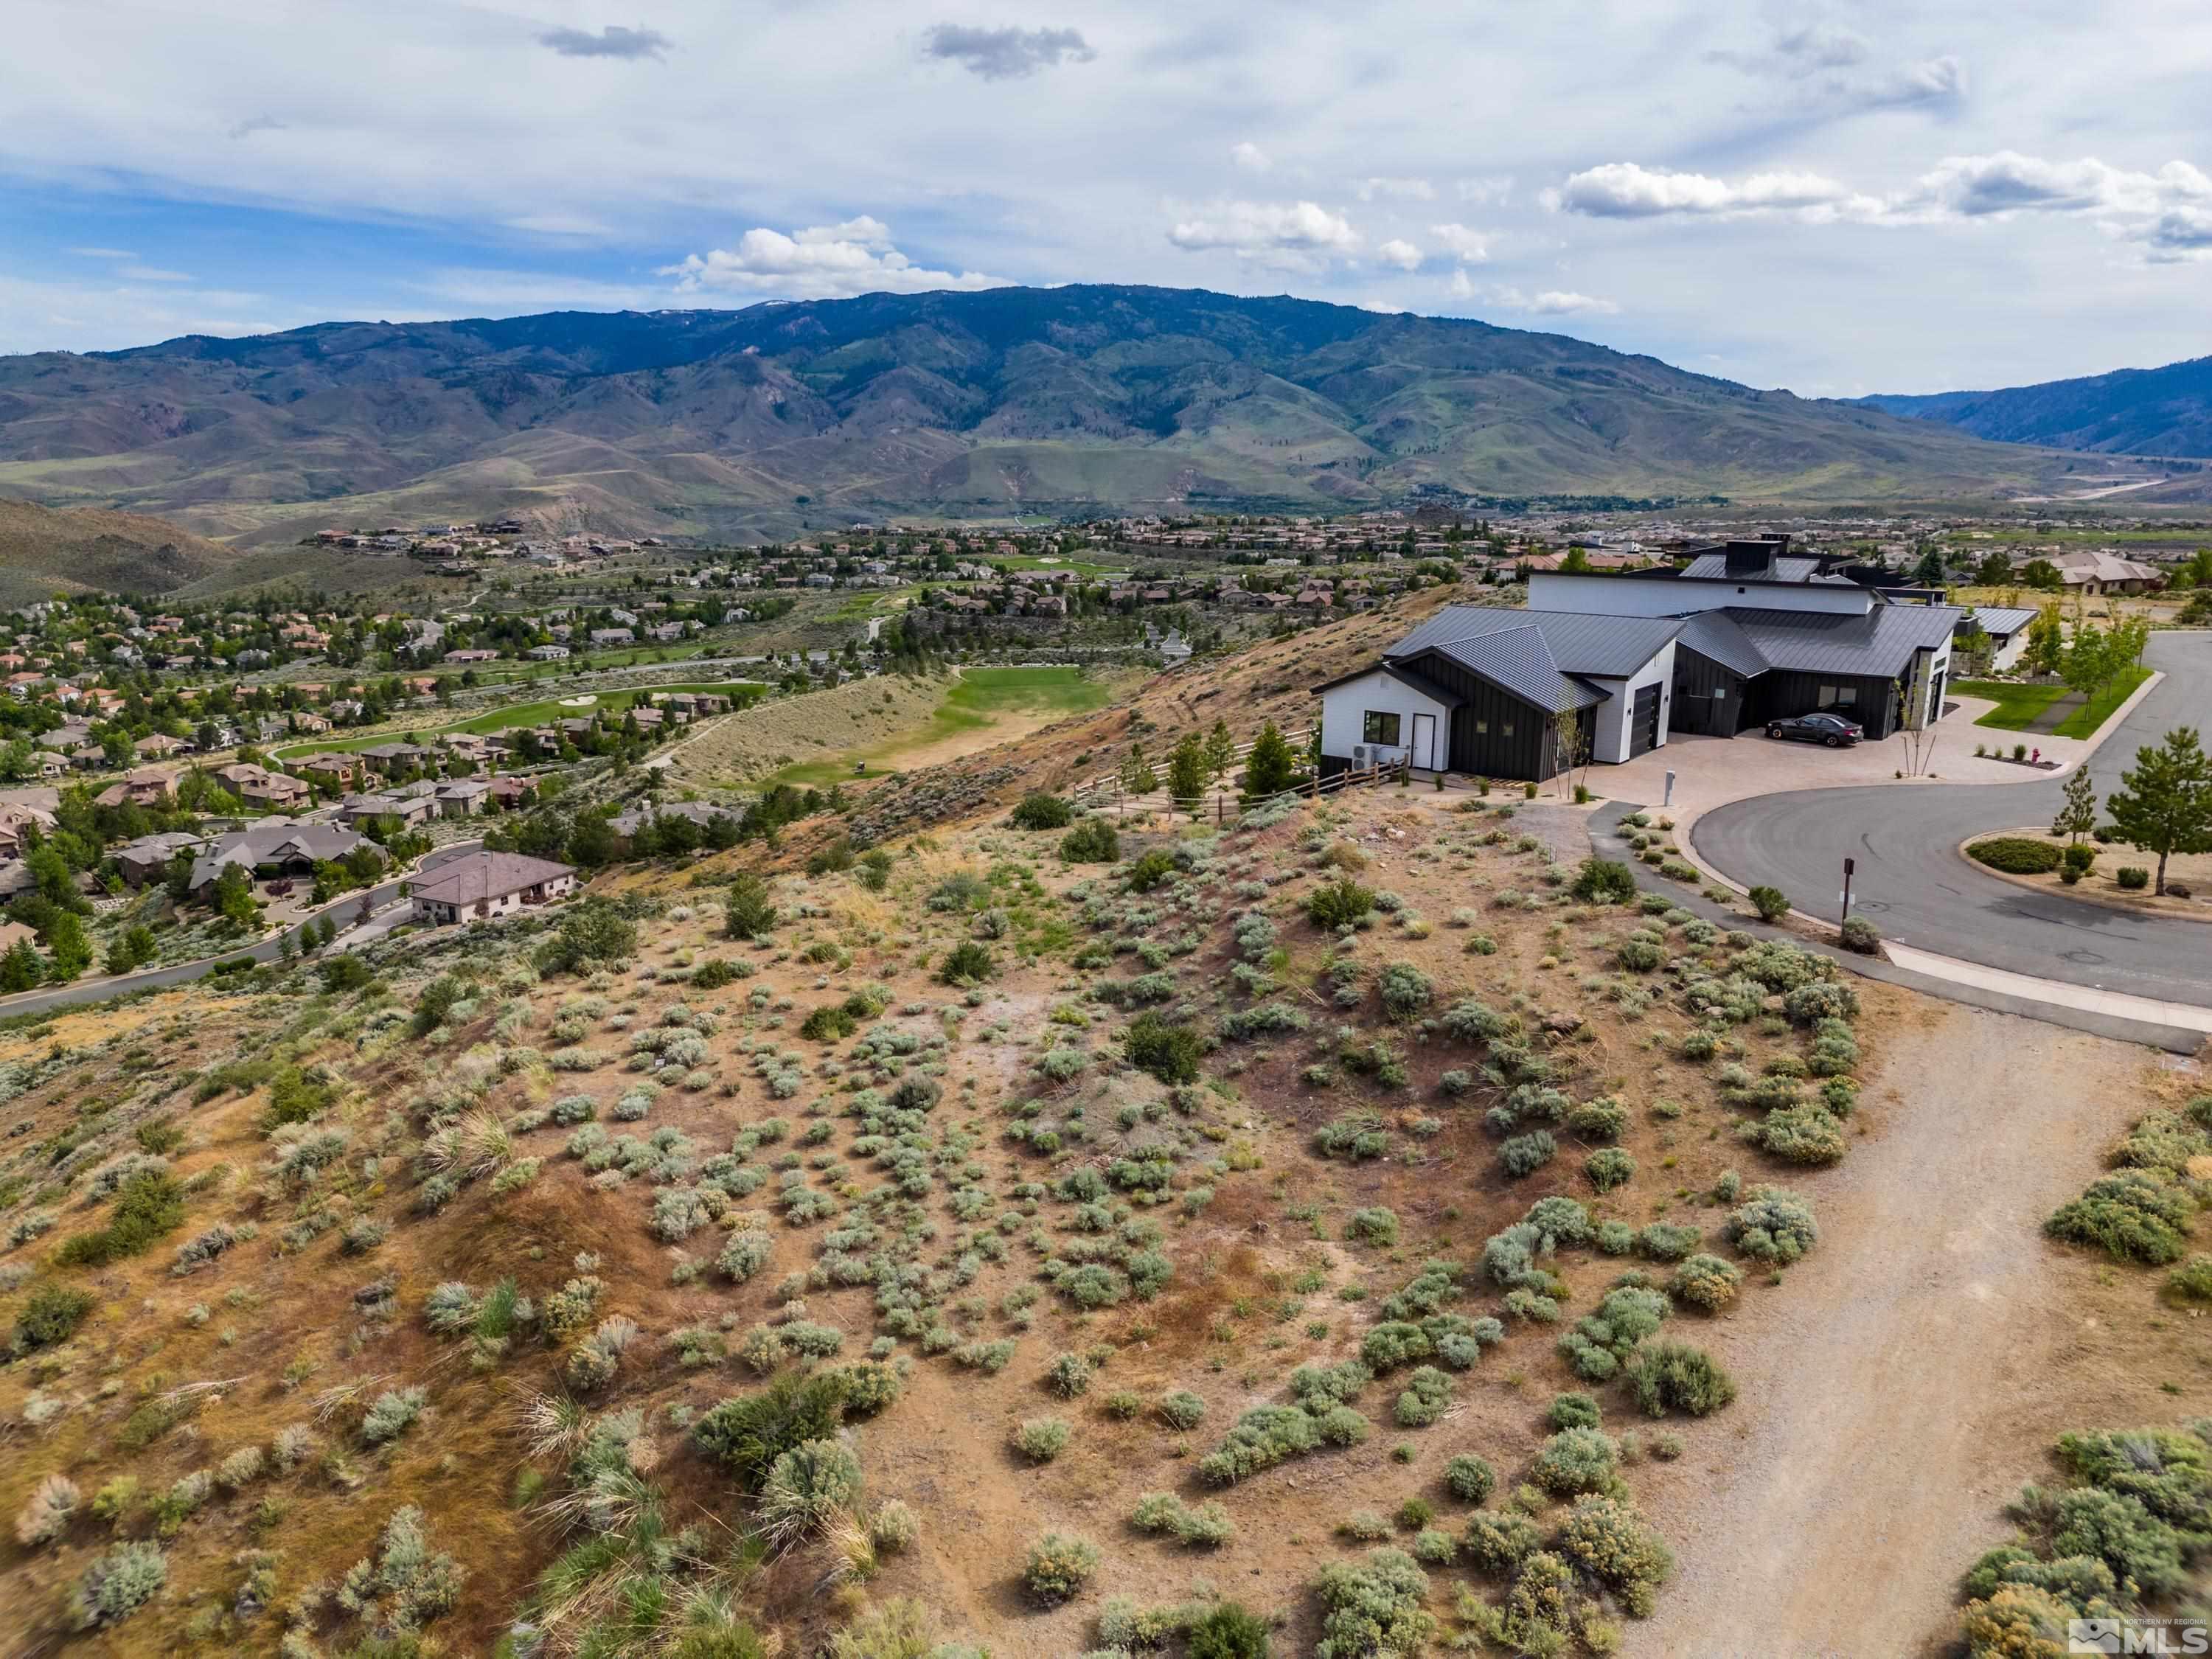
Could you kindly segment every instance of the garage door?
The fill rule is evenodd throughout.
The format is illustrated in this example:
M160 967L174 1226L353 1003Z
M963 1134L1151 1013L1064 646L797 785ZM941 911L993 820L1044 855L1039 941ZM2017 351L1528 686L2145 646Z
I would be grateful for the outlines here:
M1657 746L1659 732L1661 687L1656 684L1641 688L1636 694L1632 713L1630 757L1640 755Z

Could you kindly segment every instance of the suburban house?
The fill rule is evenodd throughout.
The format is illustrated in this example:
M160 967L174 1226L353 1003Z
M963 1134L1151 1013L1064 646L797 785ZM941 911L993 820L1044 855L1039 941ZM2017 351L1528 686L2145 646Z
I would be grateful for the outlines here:
M343 859L361 848L370 848L381 860L383 850L356 832L335 825L271 817L206 842L195 859L189 878L190 891L198 897L212 889L226 866L240 866L253 877L311 875L316 864Z
M33 830L41 836L52 832L57 822L53 813L43 808L21 804L10 804L0 809L0 862L13 861L25 856Z
M149 835L114 848L111 855L127 884L136 889L165 878L168 865L179 850L197 854L207 844L202 836L175 831Z
M298 780L247 763L238 763L216 769L215 775L245 804L267 810L285 810L307 802L312 793L307 785Z
M433 796L380 793L348 797L339 806L337 819L349 828L386 818L395 820L403 827L410 828L436 815L437 803Z
M2040 613L2037 609L2022 607L1971 607L1961 614L1954 629L1954 640L1977 628L1986 636L1992 652L1990 666L1994 671L2009 670L2018 663L2027 649L2028 627Z
M2164 587L2167 574L2153 565L2124 558L2106 550L2072 550L2041 556L2057 567L2068 592L2093 596L2109 594L2138 594Z
M146 807L167 805L171 798L171 778L163 772L151 769L134 771L94 798L95 806L112 807L128 805Z
M1778 718L1826 708L1859 722L1875 740L1939 718L1958 608L1895 600L1875 585L1886 573L1789 553L1788 537L1766 537L1699 550L1684 568L1597 574L1543 571L1530 574L1527 609L1449 606L1384 652L1380 661L1320 687L1323 774L1376 763L1528 781L1548 778L1581 758L1618 764L1684 734L1729 737Z
M425 875L410 884L413 920L437 926L506 915L568 895L575 888L575 872L572 866L522 854L478 851Z
M295 763L289 763L299 772L308 775L315 780L344 787L351 787L363 768L355 756L341 752L328 752L311 756Z
M472 816L481 810L491 789L488 781L474 779L449 781L436 787L434 798L441 815L447 817L464 817Z

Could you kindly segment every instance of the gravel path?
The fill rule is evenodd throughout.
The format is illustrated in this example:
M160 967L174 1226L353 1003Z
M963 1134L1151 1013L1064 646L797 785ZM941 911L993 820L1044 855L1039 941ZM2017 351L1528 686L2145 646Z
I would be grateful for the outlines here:
M2062 1428L2127 1421L2163 1422L2206 1409L2202 1364L2166 1370L2137 1334L2133 1353L2119 1351L2098 1317L2118 1297L2126 1310L2150 1311L2149 1280L2116 1280L2100 1263L2041 1240L2040 1220L2094 1176L2106 1146L2145 1108L2160 1062L2143 1049L2000 1014L1876 991L1866 1018L1886 1028L1885 1053L1865 1087L1862 1120L1870 1129L1839 1168L1790 1182L1814 1200L1823 1243L1776 1288L1753 1283L1735 1316L1698 1334L1742 1386L1739 1402L1713 1425L1692 1426L1688 1457L1638 1475L1651 1510L1677 1548L1680 1568L1652 1620L1627 1626L1629 1655L1890 1656L1935 1652L1955 1630L1957 1577L1978 1553L2006 1537L2002 1510L2023 1481L2045 1475L2044 1450ZM2157 1392L2166 1374L2189 1379L2181 1399Z

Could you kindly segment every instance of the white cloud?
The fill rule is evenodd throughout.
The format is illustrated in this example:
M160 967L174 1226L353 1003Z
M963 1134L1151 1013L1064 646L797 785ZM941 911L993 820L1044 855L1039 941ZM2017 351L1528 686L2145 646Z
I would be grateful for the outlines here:
M1456 268L1447 285L1447 291L1453 298L1464 300L1474 298L1476 289L1465 267Z
M2148 258L2154 263L2175 263L2185 261L2212 261L2212 209L2181 205L2160 216L2147 232Z
M1810 172L1778 172L1753 174L1738 184L1698 173L1648 168L1635 163L1609 163L1572 174L1547 198L1566 212L1602 217L1633 218L1676 214L1705 215L1816 210L1832 213L1848 208L1859 199L1844 185Z
M70 254L87 258L116 260L136 259L138 256L132 251L98 246L76 246L67 250Z
M1620 310L1618 304L1609 300L1583 295L1574 291L1544 290L1527 300L1521 308L1540 314L1551 315L1589 314L1616 314Z
M1377 256L1383 262L1408 271L1417 269L1421 263L1424 256L1418 246L1402 239L1392 239L1383 242L1377 250Z
M120 265L115 273L118 277L129 281L165 283L189 283L194 279L189 273L132 263Z
M1974 218L2026 212L2082 212L2143 215L2156 213L2170 203L2212 198L2212 179L2187 161L2170 161L2155 174L2126 171L2091 158L2057 163L2008 150L1988 155L1948 157L1921 179L1916 190L1901 202L1902 209Z
M1473 263L1484 263L1489 258L1488 239L1482 234L1458 222L1448 222L1430 225L1431 234L1438 238L1453 254L1462 260Z
M1370 177L1362 182L1358 190L1358 199L1364 202L1382 198L1427 201L1434 199L1435 189L1426 179L1419 178Z
M770 294L795 298L848 297L875 292L971 291L1006 285L1005 279L972 271L953 272L916 266L892 245L889 227L866 216L836 225L803 228L788 234L759 226L746 231L733 249L690 255L679 264L660 268L659 274L675 277L680 293L726 290Z
M1475 205L1502 204L1510 198L1515 182L1510 176L1462 179L1455 185L1455 193L1460 203Z
M559 237L605 237L613 234L612 228L605 221L595 216L558 210L514 216L501 222L508 228L533 234Z
M1309 200L1281 204L1237 200L1218 204L1191 217L1177 220L1167 232L1170 243L1186 251L1229 250L1246 258L1285 254L1305 257L1348 253L1359 246L1359 236L1346 218Z
M1268 155L1255 143L1247 141L1238 143L1231 148L1231 162L1241 170L1263 174L1271 169L1273 163Z

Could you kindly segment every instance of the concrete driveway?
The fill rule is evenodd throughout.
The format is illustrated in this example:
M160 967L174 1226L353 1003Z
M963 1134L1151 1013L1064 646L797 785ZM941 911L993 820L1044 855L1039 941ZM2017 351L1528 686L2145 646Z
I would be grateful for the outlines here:
M2092 750L2089 741L2054 737L2023 739L2017 734L1975 726L1974 720L1994 706L1987 700L1962 696L1946 700L1953 708L1924 741L1919 764L1934 776L1897 778L1916 766L1906 734L1835 750L1804 742L1771 740L1758 728L1731 738L1672 735L1667 744L1624 764L1589 768L1588 784L1601 797L1656 806L1666 799L1666 773L1676 774L1671 812L1681 834L1703 813L1734 801L1789 791L1881 786L1918 789L1932 783L2017 784L2053 776L2002 759L1974 757L1977 743L2008 752L2014 742L2024 740L2069 771Z

